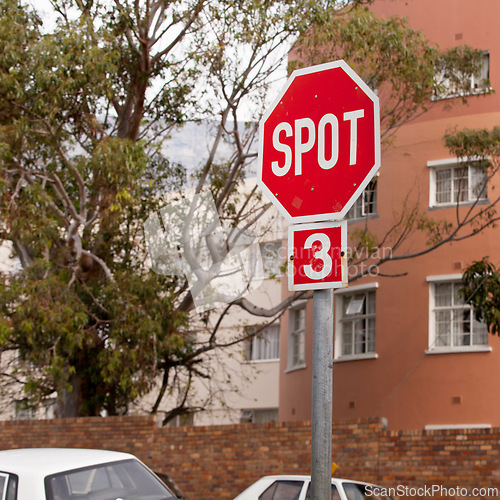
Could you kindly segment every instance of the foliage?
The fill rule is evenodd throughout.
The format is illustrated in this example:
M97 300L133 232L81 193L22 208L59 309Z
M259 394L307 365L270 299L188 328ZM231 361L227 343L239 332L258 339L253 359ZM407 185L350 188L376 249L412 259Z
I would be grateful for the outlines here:
M463 286L459 292L462 299L473 307L475 316L478 321L485 321L489 328L492 334L500 335L500 272L486 257L481 260L473 262L464 273L462 277L462 282Z
M161 380L151 411L157 412L166 394L174 396L165 420L192 409L188 398L194 378L210 378L205 356L245 337L218 340L218 322L212 324L196 312L186 278L173 273L155 274L149 264L143 226L148 217L167 206L169 194L190 187L200 193L207 185L213 193L219 215L228 228L252 224L265 210L257 196L253 202L237 191L254 154L255 125L242 125L240 106L251 101L256 116L261 113L267 87L291 41L327 7L344 7L347 1L234 0L230 1L174 0L109 1L51 0L56 24L46 29L37 13L15 0L5 0L0 7L0 45L3 56L0 65L0 239L8 243L21 269L0 276L0 347L5 381L23 386L31 403L57 396L59 416L120 414ZM207 156L197 165L182 165L165 154L164 144L175 127L204 117L215 126ZM223 143L233 148L226 159L217 152ZM221 254L223 258L232 249L228 241Z
M447 131L444 138L444 142L452 154L459 158L484 159L490 158L494 159L499 157L500 149L500 126L495 126L492 130L482 129L469 129L459 130L455 129Z

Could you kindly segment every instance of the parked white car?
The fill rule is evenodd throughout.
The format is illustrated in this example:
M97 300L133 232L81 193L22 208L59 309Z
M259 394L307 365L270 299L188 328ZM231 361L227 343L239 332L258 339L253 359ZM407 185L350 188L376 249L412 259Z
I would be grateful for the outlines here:
M50 448L35 448L31 449L16 449L0 451L0 499L5 500L174 500L177 498L153 472L133 455L119 452L101 450Z
M278 475L274 476L266 476L261 478L250 486L237 496L234 500L310 500L311 496L311 477L299 475ZM377 496L373 494L383 489L368 483L346 479L336 478L332 478L332 500L392 500L391 497Z

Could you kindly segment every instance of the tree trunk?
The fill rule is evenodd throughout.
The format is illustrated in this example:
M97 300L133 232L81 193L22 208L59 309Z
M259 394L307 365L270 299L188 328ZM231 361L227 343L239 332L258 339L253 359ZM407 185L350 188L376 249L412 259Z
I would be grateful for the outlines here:
M80 416L80 412L82 400L82 395L81 391L82 387L82 379L77 375L73 375L70 380L71 389L65 389L58 394L58 398L56 406L56 414L58 418L74 418Z

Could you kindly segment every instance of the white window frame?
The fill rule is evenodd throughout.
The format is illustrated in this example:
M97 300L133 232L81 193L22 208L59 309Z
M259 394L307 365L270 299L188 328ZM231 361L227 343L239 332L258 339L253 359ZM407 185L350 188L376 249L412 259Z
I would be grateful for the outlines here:
M246 363L257 363L279 361L280 357L280 322L275 322L262 328L262 330L246 342L245 349ZM251 334L253 329L260 327L249 327L248 330ZM276 356L267 356L274 352Z
M453 346L436 346L436 329L435 310L438 309L435 305L435 284L441 284L456 283L460 282L462 278L462 274L452 274L448 275L430 276L426 278L429 285L429 326L428 349L424 352L427 354L463 353L478 352L489 352L493 349L487 344L481 345L482 344ZM462 309L473 309L467 305L463 305ZM450 308L458 309L460 305L452 305ZM472 324L475 323L472 311ZM488 341L490 337L486 337Z
M306 367L306 328L307 320L306 301L300 301L292 306L289 310L288 340L287 345L287 367L286 372L292 371ZM295 323L293 316L297 314L302 314L303 310L303 323L302 328L294 329Z
M335 328L334 351L334 362L340 362L360 360L370 359L374 359L378 358L378 354L376 353L376 349L372 352L353 354L342 354L343 348L343 302L345 297L350 295L355 296L356 294L372 292L376 295L376 291L379 286L378 282L374 282L368 284L353 286L346 289L340 289L335 291ZM376 341L376 332L375 334L375 343ZM376 315L375 318L375 325L376 323Z
M475 161L479 162L485 160L478 158L450 158L427 162L430 172L430 179L429 206L433 208L445 208L454 207L458 205L468 205L485 202L488 198L487 186L488 176L487 171L485 175L487 177L476 184L474 180L474 172L472 163ZM439 171L443 171L448 169L451 169L450 182L450 200L445 202L439 202L437 199L437 175ZM462 200L453 199L455 196L454 173L462 168L467 168L467 184L466 199ZM476 186L480 186L484 182L484 187L479 195L475 194L474 190Z

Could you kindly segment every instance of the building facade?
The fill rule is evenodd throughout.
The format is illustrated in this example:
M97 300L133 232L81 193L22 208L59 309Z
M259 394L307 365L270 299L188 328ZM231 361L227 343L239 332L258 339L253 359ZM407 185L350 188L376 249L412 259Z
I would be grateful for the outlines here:
M415 254L413 258L391 261L335 293L335 316L333 418L366 417L385 417L390 429L413 429L460 426L471 427L500 426L500 399L497 395L496 381L500 372L500 339L488 333L485 325L475 321L472 310L456 295L464 268L487 255L494 264L500 264L500 234L498 228L491 227L473 236L426 253L428 235L417 229L405 239L398 253ZM483 190L487 174L478 162L464 163L453 157L443 143L443 136L451 129L491 128L500 123L500 94L481 94L477 81L471 81L471 91L466 104L455 102L451 109L444 109L449 99L435 103L427 113L401 127L391 145L382 148L382 164L378 177L351 212L349 234L365 228L379 237L377 251L380 257L393 251L395 239L402 235L403 227L396 225L414 209L430 224L454 221L491 204L498 197L499 181L494 176ZM500 88L500 33L496 27L500 14L500 4L494 0L375 0L370 7L377 17L407 17L410 27L423 31L427 38L443 49L465 44L484 51L484 76L488 77L493 90ZM312 338L312 300L295 304L282 322L280 389L280 420L302 420L311 418ZM400 228L385 240L381 237L395 227ZM350 276L356 275L360 269L350 268Z

